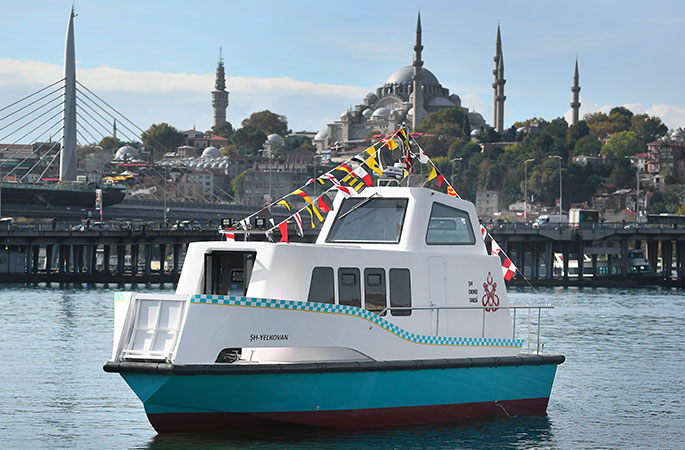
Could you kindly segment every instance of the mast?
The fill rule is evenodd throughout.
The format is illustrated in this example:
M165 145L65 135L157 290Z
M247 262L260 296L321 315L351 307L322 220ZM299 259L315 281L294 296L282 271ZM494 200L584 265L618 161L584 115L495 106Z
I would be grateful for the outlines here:
M75 181L77 172L76 147L76 87L75 64L74 35L73 19L76 15L72 6L69 20L66 39L64 70L65 85L64 98L64 106L62 118L62 132L59 177L60 181Z

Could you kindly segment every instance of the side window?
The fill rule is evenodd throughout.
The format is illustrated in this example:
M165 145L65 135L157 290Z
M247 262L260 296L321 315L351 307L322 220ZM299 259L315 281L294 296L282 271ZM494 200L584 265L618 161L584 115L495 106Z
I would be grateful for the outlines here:
M360 273L359 268L338 268L338 292L339 304L352 306L361 307Z
M432 208L426 236L426 243L430 245L470 245L475 244L475 238L470 219L467 212L435 202Z
M378 313L386 307L386 291L385 270L382 268L365 268L364 273L365 308L370 311Z
M312 276L309 289L308 300L310 302L328 303L333 305L334 301L334 272L332 268L328 267L315 267L312 272Z
M390 304L391 308L400 307L411 307L411 292L410 273L408 269L390 269L389 272L390 298ZM391 310L391 314L394 316L407 316L411 315L411 310Z

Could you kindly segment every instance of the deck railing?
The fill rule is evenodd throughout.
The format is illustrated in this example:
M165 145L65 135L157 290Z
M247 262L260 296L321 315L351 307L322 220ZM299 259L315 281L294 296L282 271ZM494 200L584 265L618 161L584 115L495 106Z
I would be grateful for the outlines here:
M555 307L549 304L536 306L524 305L494 306L465 306L459 307L441 306L419 307L387 307L380 311L381 316L386 315L388 311L436 311L436 328L435 335L439 335L440 311L449 310L482 310L482 316L481 337L485 337L486 312L502 309L513 310L512 327L512 339L515 339L516 333L516 316L518 310L527 310L527 351L530 353L532 318L531 310L537 310L536 354L540 354L542 349L540 340L541 326L541 313L542 309L552 309Z

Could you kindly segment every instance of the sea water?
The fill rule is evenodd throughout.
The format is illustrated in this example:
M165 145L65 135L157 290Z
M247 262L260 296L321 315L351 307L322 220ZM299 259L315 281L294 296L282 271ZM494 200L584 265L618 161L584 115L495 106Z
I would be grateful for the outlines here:
M54 284L31 287L0 286L0 448L417 448L453 449L458 448L685 448L685 346L682 335L685 330L685 291L659 288L625 289L547 289L510 291L510 298L513 304L551 304L556 308L542 311L541 329L545 352L565 354L567 361L559 366L546 417L510 417L446 425L348 431L308 429L274 433L259 431L239 434L213 433L157 436L147 420L142 405L118 374L106 374L101 367L111 354L114 289L62 287ZM525 337L526 313L518 312L519 337ZM146 292L170 292L147 288Z

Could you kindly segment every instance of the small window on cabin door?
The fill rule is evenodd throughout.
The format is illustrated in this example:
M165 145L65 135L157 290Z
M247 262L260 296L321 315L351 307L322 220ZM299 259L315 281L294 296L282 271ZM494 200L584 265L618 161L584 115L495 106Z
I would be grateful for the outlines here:
M338 268L338 300L340 305L346 305L350 306L361 307L360 272L358 268Z
M315 267L312 272L312 276L309 289L308 300L309 302L313 302L334 304L335 300L334 291L334 272L332 267Z
M385 270L382 268L366 268L364 271L364 287L365 309L377 313L381 311L387 306L386 293L386 289Z
M391 308L411 308L411 286L409 269L390 269L389 272L390 298L390 304ZM407 316L411 315L411 310L405 309L391 309L391 314L394 316Z

